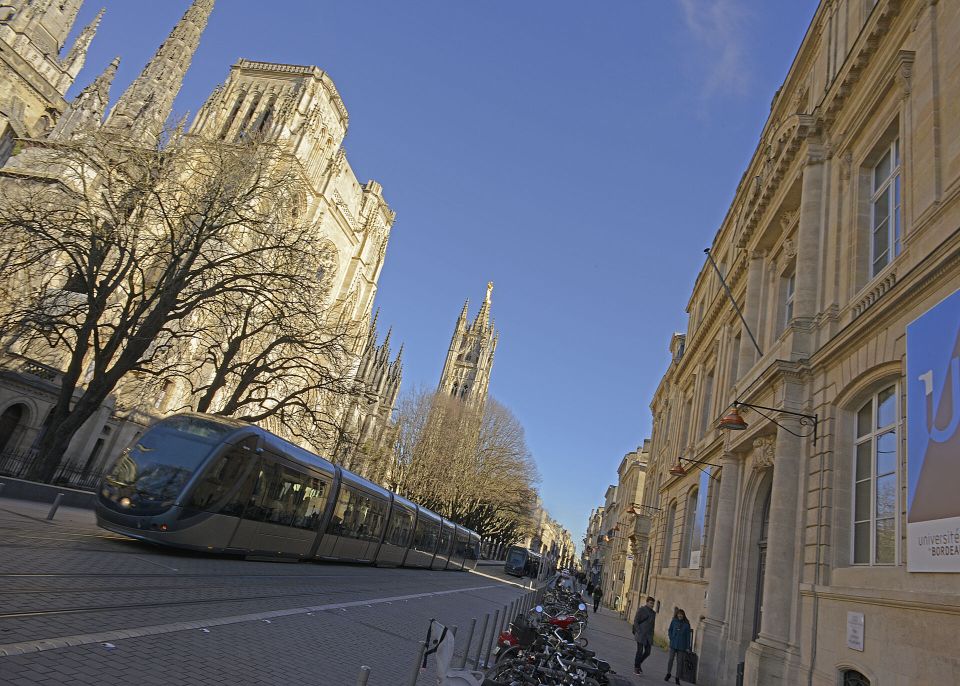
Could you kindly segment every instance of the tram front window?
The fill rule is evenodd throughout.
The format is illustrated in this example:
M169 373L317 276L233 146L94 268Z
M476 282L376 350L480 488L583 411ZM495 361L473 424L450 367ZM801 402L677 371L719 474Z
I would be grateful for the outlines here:
M527 556L524 550L515 548L510 550L509 554L506 561L507 566L517 569L522 569L525 567L527 560Z
M196 417L175 417L158 424L146 433L132 446L124 450L110 474L104 480L101 490L102 501L118 511L142 515L160 513L170 508L191 476L233 427Z

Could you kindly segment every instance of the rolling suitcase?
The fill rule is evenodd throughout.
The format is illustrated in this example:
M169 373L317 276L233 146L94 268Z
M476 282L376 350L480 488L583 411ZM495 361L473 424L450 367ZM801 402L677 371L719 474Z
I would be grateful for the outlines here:
M698 664L698 655L694 652L688 650L679 661L678 675L681 681L694 684L696 683L696 679Z

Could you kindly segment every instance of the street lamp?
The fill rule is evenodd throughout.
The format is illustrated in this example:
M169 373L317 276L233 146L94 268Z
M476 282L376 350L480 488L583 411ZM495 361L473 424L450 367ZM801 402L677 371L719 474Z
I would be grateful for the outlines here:
M699 469L699 470L709 474L706 469L704 469L702 465L717 467L721 466L701 460L694 460L680 456L678 456L676 464L670 468L669 473L675 476L685 476L689 471L683 466L682 462L687 462Z
M818 436L818 415L812 415L751 404L738 401L733 401L729 411L719 422L719 428L737 431L747 430L748 425L739 412L738 408L743 407L752 409L792 435L799 437L805 437L812 436L815 446ZM785 426L772 416L764 411L773 412L798 417L799 425L812 427L812 431L807 433L798 433Z

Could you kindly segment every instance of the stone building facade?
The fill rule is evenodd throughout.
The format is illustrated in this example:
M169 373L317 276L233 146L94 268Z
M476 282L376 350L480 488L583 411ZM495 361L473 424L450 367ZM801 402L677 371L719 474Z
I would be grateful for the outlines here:
M960 288L960 3L932 0L822 0L785 80L726 216L711 244L711 253L746 321L743 325L709 261L704 264L688 301L688 331L672 337L670 363L652 400L653 432L643 517L650 528L650 569L641 572L637 590L660 600L657 634L664 635L674 607L684 608L695 629L700 661L699 684L736 684L739 668L746 684L892 685L956 683L960 670L955 638L960 630L960 574L908 572L906 520L907 325ZM735 400L772 409L740 408L745 430L720 430L717 422ZM957 338L957 322L942 333L948 346Z
M645 541L638 540L636 523L645 486L650 444L646 439L643 444L623 457L618 468L618 483L609 485L605 493L604 505L592 511L588 523L585 544L585 566L591 573L594 579L599 581L604 593L603 602L606 606L626 616L636 610L638 593L636 580L638 570L644 559Z
M600 529L603 511L601 506L592 510L589 516L583 540L583 545L581 552L580 565L583 571L587 572L591 572L595 565L599 565L601 528Z
M489 282L485 299L472 324L467 322L469 301L466 301L458 318L445 361L438 387L438 392L459 398L468 404L476 405L482 408L487 398L494 355L499 338L490 315L491 299L493 283Z
M189 134L234 146L253 136L281 149L297 163L308 189L300 208L329 248L315 277L326 284L327 301L317 306L330 309L359 332L352 370L367 389L363 402L337 403L331 411L342 415L338 421L354 435L353 443L382 439L387 436L402 372L399 354L391 359L388 340L380 344L372 317L373 303L395 214L384 199L382 188L376 181L359 182L341 145L348 129L348 113L330 76L316 67L240 60L232 68L227 79L207 100L189 128ZM153 146L172 113L173 103L214 6L214 0L195 0L142 71L107 114L108 92L119 61L115 60L68 104L63 97L79 70L103 13L84 29L66 57L58 57L83 1L16 0L0 7L0 165L0 175L29 175L30 148L67 139L84 129L102 126ZM122 385L74 437L62 464L75 475L98 474L115 454L151 421L168 412L192 406L185 384L162 379L155 389ZM55 401L61 369L49 360L34 359L7 349L0 370L0 452L28 455L39 437L46 414Z

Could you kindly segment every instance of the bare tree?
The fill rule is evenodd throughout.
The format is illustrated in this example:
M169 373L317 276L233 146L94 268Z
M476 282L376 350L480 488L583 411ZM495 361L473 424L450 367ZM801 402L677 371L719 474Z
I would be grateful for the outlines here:
M359 332L354 322L331 315L332 311L320 306L327 294L304 283L305 288L293 290L272 290L251 295L244 293L224 293L202 305L198 313L200 323L187 346L196 351L194 355L184 354L176 372L189 386L198 411L226 415L252 422L268 421L286 435L318 443L328 442L338 430L337 418L342 406L355 398L363 398L368 390L355 378L355 366ZM304 270L302 265L290 265L290 271ZM274 269L280 273L287 270L278 264Z
M404 396L397 417L396 463L394 486L406 496L486 536L493 536L511 542L530 532L532 511L535 505L537 474L519 422L507 408L492 399L488 400L482 415L476 408L444 394L417 391Z
M312 272L303 268L304 257L316 253L316 238L308 225L295 217L302 185L293 166L271 146L253 144L229 146L180 133L173 132L162 149L143 149L102 131L28 150L13 171L3 170L0 206L0 260L19 287L19 297L7 296L0 326L26 352L45 346L63 353L61 383L30 478L50 479L73 436L129 372L161 376L170 370L157 362L183 338L195 335L191 326L206 305L218 300L269 302L271 293L311 289Z

